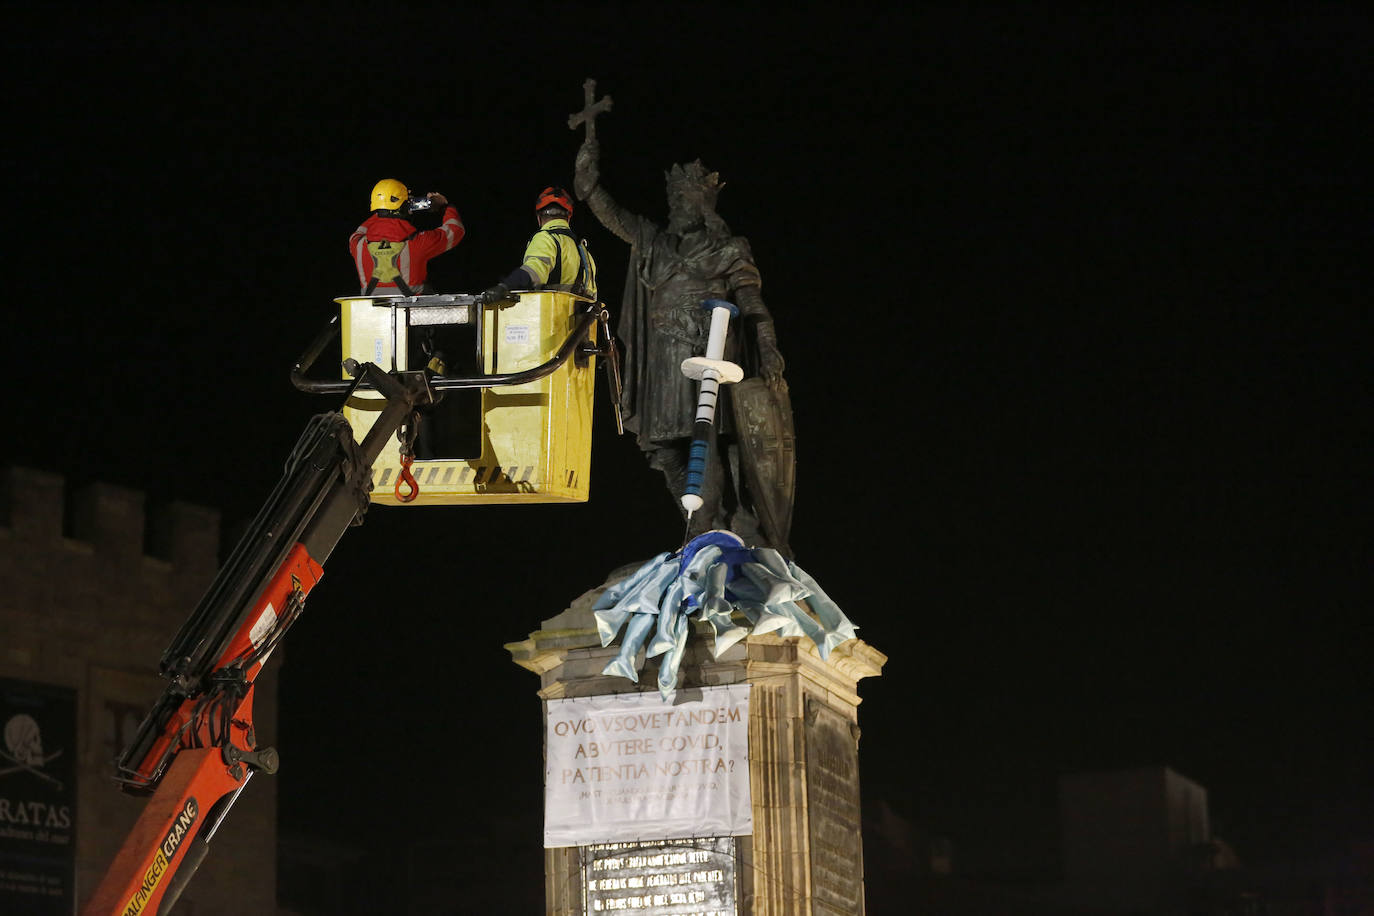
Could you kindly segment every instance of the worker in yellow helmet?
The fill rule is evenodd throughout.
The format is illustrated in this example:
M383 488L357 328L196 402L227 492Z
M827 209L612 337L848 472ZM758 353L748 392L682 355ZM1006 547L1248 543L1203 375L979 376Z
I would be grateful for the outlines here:
M487 303L510 299L512 290L552 290L565 291L596 300L596 265L585 243L571 231L569 221L574 210L571 195L560 187L552 186L544 189L537 195L534 208L538 229L527 245L522 263L502 280L482 294L482 300Z
M384 179L375 185L369 199L371 214L350 236L349 244L363 295L416 295L432 291L427 282L427 264L431 258L455 247L465 235L465 229L458 212L440 192L430 192L422 198L412 199L406 185L394 179ZM439 227L421 232L407 219L411 212L442 205L445 209Z

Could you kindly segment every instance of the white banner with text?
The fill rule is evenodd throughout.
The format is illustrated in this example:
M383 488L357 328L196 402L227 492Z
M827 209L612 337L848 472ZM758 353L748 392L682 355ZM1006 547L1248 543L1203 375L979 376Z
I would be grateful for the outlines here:
M678 690L670 703L655 692L620 694L546 701L545 848L676 837L747 835L753 833L748 760L749 684Z

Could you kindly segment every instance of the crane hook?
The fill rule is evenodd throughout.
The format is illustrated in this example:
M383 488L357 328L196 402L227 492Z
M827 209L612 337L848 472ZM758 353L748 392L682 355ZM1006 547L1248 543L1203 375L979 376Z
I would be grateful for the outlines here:
M418 432L420 417L418 413L412 413L407 420L398 430L400 471L394 487L395 498L402 503L412 502L418 497L420 488L411 471L414 460L413 444ZM406 494L401 493L403 483L410 489Z
M395 483L394 494L397 500L402 503L409 503L417 497L419 492L419 485L411 473L411 469L414 459L412 455L401 455L400 460L400 472ZM409 487L408 494L403 494L401 489L403 483Z

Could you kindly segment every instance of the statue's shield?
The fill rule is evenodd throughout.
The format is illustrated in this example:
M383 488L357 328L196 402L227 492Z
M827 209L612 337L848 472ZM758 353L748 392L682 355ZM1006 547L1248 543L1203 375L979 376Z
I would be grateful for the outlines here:
M777 392L756 376L730 386L742 464L763 532L773 547L785 555L790 555L788 544L793 508L795 473L795 439L790 399L784 385Z

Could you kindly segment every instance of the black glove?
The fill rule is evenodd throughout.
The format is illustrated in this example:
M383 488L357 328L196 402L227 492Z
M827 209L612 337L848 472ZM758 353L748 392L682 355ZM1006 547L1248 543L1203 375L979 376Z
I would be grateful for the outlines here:
M504 283L499 283L494 286L487 289L481 294L480 299L483 304L491 304L503 301L515 300L509 287Z

